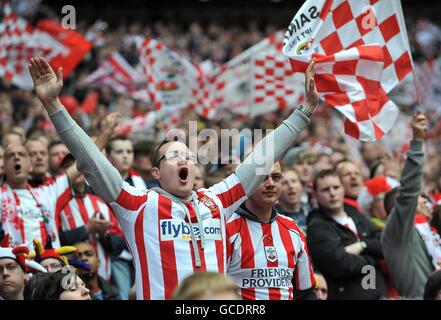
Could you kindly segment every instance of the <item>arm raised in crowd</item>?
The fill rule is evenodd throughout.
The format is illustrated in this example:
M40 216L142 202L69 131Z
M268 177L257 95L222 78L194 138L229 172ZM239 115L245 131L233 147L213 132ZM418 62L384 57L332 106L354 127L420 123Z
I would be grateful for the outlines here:
M252 194L270 171L274 163L278 161L295 140L298 135L309 123L309 118L319 101L314 79L314 61L312 61L308 67L305 74L305 86L306 102L301 109L297 109L273 131L265 137L262 141L258 143L251 154L245 159L243 163L238 166L235 172L241 183L247 195ZM264 166L258 166L263 162Z
M412 120L411 124L414 137L410 144L410 149L408 153L402 173L394 208L391 212L386 224L383 237L391 238L397 241L404 241L408 239L414 224L414 218L416 213L423 175L423 166L424 160L423 143L428 125L427 119L423 113L417 111Z
M42 58L32 58L30 62L29 68L37 96L40 100L47 111L59 135L78 162L78 169L83 173L95 192L108 203L114 202L120 193L123 181L117 169L113 167L90 138L76 123L70 116L60 101L58 97L63 86L62 70L60 68L56 74L48 63Z

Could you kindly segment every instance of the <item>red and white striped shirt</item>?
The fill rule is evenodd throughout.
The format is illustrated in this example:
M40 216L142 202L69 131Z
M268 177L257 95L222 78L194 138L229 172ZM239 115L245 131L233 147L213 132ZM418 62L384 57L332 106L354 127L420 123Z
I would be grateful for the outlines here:
M5 182L2 186L1 191L1 214L2 226L5 233L10 235L12 245L19 245L25 243L32 243L33 239L37 238L41 239L42 243L46 243L47 238L50 234L54 248L60 246L58 231L55 221L55 215L56 209L66 204L70 198L69 185L67 175L59 175L53 182L37 188L17 189L11 189Z
M237 175L233 174L224 180L208 189L201 189L196 193L197 199L185 203L174 201L154 190L144 192L137 189L124 182L120 193L116 201L111 204L125 236L134 260L136 276L136 291L138 299L171 299L175 289L182 280L197 271L209 271L225 273L226 269L226 221L247 197ZM201 266L197 267L193 245L190 234L190 226L187 211L190 217L194 234L197 239L197 249L200 256ZM201 245L201 228L203 233L205 249ZM196 209L200 217L198 223Z
M113 223L113 227L109 229L109 232L122 237L122 234L117 221L110 207L98 196L87 193L82 197L72 197L68 204L62 208L57 214L57 230L67 231L75 229L86 225L96 212L102 213L102 218ZM90 243L94 246L97 252L100 263L98 274L106 280L110 280L111 272L110 257L99 241L97 235L90 235L89 238Z
M308 289L315 285L315 281L308 253L307 246L303 233L292 219L278 214L276 218L270 223L262 223L250 220L244 216L235 213L230 219L227 225L227 234L229 238L229 249L228 274L233 278L240 290L241 297L245 300L287 300L293 299L293 278L296 286L295 290L303 290Z

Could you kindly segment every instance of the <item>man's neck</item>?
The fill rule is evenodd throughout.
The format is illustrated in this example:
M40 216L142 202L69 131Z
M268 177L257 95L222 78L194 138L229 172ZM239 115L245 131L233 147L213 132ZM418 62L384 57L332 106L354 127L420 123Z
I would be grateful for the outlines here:
M343 217L347 215L346 212L345 213L343 206L342 208L333 210L327 210L331 215L332 217L336 218Z
M94 293L101 291L101 290L100 286L99 288L98 275L96 274L92 276L91 277L87 282L87 286L93 294Z
M122 175L123 180L126 180L127 179L129 175L129 171L128 170L126 171L120 171L121 177Z
M15 183L7 181L8 185L13 189L27 189L28 183L28 182L26 179L25 181L17 183Z
M17 293L13 293L10 295L6 295L6 294L2 296L5 300L24 300L24 296L23 291L21 291Z
M251 212L263 223L267 223L270 221L272 213L272 206L261 206L257 205L250 201L247 201L245 204L246 208Z

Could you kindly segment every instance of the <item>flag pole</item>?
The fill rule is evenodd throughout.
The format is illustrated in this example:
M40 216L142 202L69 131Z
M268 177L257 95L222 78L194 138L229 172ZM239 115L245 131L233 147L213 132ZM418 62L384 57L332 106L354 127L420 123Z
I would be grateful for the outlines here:
M401 0L398 0L399 19L399 23L402 25L402 29L404 32L405 37L407 38L407 42L405 42L406 47L407 45L407 50L411 60L412 65L412 69L413 81L415 89L416 96L418 109L422 110L420 93L418 89L417 80L414 61L410 48L406 25L404 19L404 15L402 7Z

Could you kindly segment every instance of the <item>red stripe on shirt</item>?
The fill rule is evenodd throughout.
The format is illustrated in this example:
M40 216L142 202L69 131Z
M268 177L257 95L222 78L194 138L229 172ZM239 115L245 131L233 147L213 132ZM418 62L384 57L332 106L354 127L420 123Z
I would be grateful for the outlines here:
M55 217L57 230L61 230L61 211L69 207L69 203L72 198L72 193L70 188L67 188L58 198L56 202L55 211ZM71 226L71 229L76 228L75 223L74 221L73 223L73 227ZM72 215L71 211L69 215ZM70 222L68 223L71 225Z
M224 208L227 208L240 199L245 196L245 192L243 188L241 183L239 183L230 189L224 192L217 195L221 201Z
M295 262L294 257L296 254L295 250L290 233L290 231L283 225L279 219L276 219L277 224L279 229L279 233L286 252L287 253L288 263L288 267L294 269L295 267Z
M161 241L160 237L161 231L161 225L162 224L158 223L158 230L160 249L161 260L162 268L162 272L164 284L164 291L165 299L171 299L173 295L174 290L178 284L178 280L174 242L173 240L165 241ZM162 195L158 195L158 221L165 219L171 219L172 201L168 198Z
M146 202L147 198L147 194L141 196L137 195L134 195L129 193L123 189L121 189L121 191L117 199L116 198L116 203L123 207L124 209L132 211L136 211Z
M246 269L250 269L255 268L254 253L254 249L252 243L251 237L247 223L245 218L241 217L240 219L244 219L242 222L242 226L240 234L241 238L241 268ZM255 289L253 288L241 288L241 294L243 298L251 300L256 300Z
M41 242L42 244L46 244L47 238L48 236L45 223L43 222L45 221L40 221L39 226L40 224L40 228Z
M72 230L77 228L77 227L73 214L72 210L69 205L65 207L63 211L65 216L67 219L69 226L69 230Z
M85 206L84 202L84 198L75 198L75 200L78 206L80 215L81 215L82 219L84 224L87 224L89 220L89 215Z
M149 276L148 269L146 251L144 235L144 212L145 214L144 207L137 217L135 224L135 241L137 249L139 261L140 261L141 277L142 281L143 295L143 300L150 300Z

